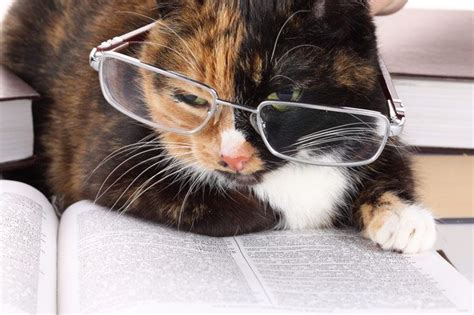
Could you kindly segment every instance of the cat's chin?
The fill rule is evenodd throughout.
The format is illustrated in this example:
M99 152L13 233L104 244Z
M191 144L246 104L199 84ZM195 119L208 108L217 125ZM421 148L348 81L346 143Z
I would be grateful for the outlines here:
M241 174L230 173L219 171L217 172L227 180L231 185L242 186L246 186L258 184L260 181L260 176L258 176L258 174L245 175Z

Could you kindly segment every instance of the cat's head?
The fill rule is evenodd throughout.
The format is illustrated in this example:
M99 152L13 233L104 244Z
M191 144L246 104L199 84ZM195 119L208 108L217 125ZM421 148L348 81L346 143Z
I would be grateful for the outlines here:
M358 0L266 1L239 0L227 1L179 0L168 10L151 31L140 53L140 59L149 64L181 74L212 87L221 99L234 103L257 107L263 100L274 99L333 106L348 106L385 112L386 108L381 89L377 83L378 70L375 31L366 2ZM200 169L241 184L257 182L262 175L289 162L276 157L269 152L260 136L250 122L249 113L229 107L223 106L217 115L198 133L185 136L170 132L157 131L162 142L170 155L194 165ZM173 89L159 84L150 76L144 75L143 82L145 99L151 116L166 116L176 106L180 106L181 117L171 117L181 124L191 123L194 114L207 110L206 103L211 101L195 90ZM300 123L298 116L286 123L296 124Z

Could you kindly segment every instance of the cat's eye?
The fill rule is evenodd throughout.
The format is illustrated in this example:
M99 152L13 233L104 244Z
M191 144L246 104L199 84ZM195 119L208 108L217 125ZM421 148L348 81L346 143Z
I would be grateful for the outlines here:
M183 102L189 105L197 107L205 107L209 105L208 101L205 99L192 94L179 93L175 93L174 95L177 100L181 102Z
M273 93L267 96L267 100L271 100L289 102L296 102L300 100L302 95L302 90L301 88L293 87L289 87ZM277 104L273 104L273 108L278 111L283 112L288 110L288 106L281 105Z

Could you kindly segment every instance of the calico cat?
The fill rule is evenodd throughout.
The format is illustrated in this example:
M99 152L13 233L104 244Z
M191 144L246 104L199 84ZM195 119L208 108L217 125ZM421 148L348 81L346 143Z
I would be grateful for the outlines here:
M354 226L384 249L412 253L429 249L435 241L435 227L432 215L416 202L409 154L397 139L391 139L378 159L369 165L353 167L330 167L291 162L271 154L245 112L233 107L224 107L204 129L191 135L183 135L146 126L116 110L103 98L97 73L88 65L89 51L103 41L139 28L153 21L157 21L142 43L129 48L125 53L147 64L181 74L212 87L223 100L252 107L267 99L297 100L303 103L350 107L375 111L388 116L387 101L378 79L380 74L374 25L365 0L283 0L279 1L241 0L218 1L206 0L140 0L118 1L18 0L11 9L4 25L2 62L37 89L44 97L36 115L42 119L38 127L40 153L46 161L45 177L51 193L62 198L65 206L82 199L95 200L98 204L142 218L174 226L180 229L215 236L231 235L278 228L299 229L347 225ZM154 82L142 81L144 95L161 97ZM179 102L197 106L197 96L178 94ZM152 113L156 105L146 96L143 105Z

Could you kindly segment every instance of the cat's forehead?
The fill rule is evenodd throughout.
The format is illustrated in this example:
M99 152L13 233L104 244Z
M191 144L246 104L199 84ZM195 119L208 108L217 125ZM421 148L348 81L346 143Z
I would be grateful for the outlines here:
M215 88L221 98L235 101L237 91L251 90L259 86L262 81L269 83L284 83L305 84L305 78L315 78L318 70L330 72L334 76L340 72L346 72L339 82L346 85L354 85L356 80L374 74L366 62L355 53L358 47L352 47L337 37L345 36L345 24L332 30L327 18L331 18L329 10L337 6L337 0L328 3L324 0L304 1L289 0L284 1L203 1L187 0L187 5L170 18L160 22L150 36L150 41L161 44L151 48L143 56L146 60L163 68L179 72ZM350 67L349 63L360 65L364 73L358 74L356 68ZM342 15L352 1L348 0L339 10ZM370 24L370 20L363 17L362 21ZM326 58L329 51L334 58ZM347 34L353 26L349 25L348 29ZM373 31L368 27L367 34ZM361 5L358 10L363 11Z

